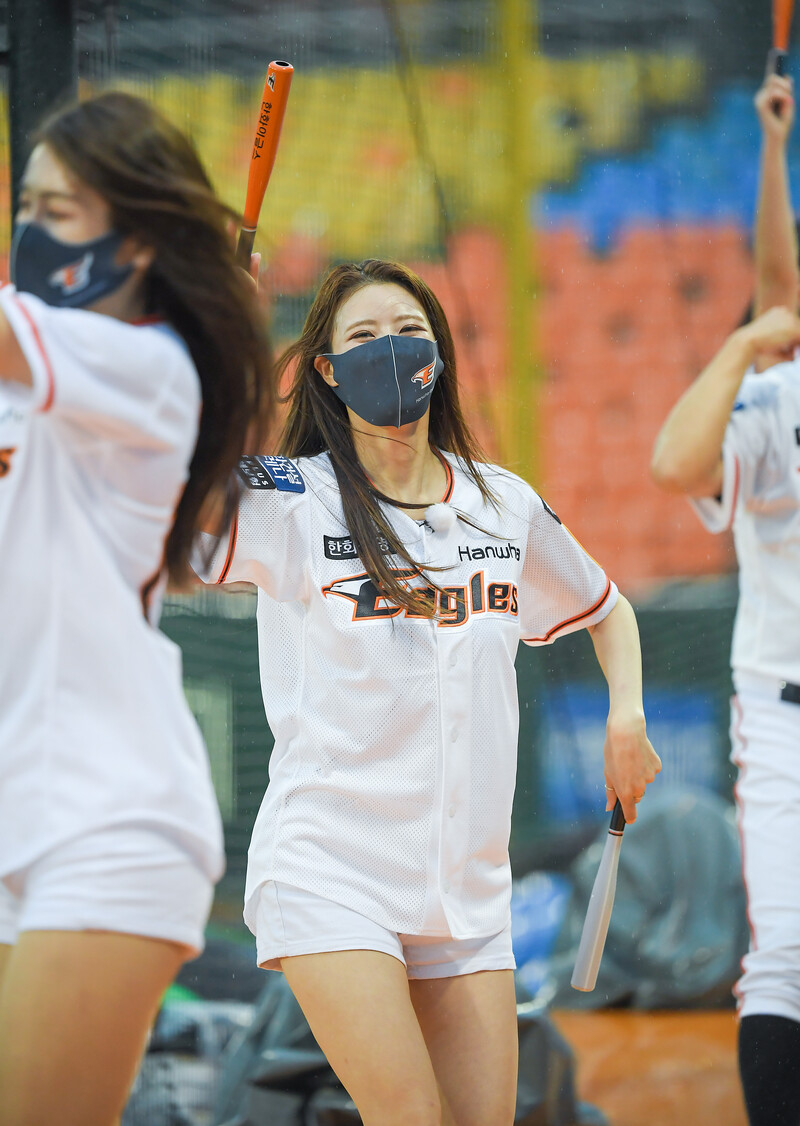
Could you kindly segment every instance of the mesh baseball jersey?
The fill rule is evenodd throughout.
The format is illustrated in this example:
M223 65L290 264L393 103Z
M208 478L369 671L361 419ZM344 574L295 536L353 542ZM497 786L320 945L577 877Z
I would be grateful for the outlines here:
M800 683L800 363L795 361L774 367L765 373L745 376L727 428L723 448L724 477L721 497L691 500L704 525L714 533L732 526L739 565L739 600L734 631L731 660L732 668Z
M159 827L181 840L213 879L221 873L221 828L202 739L183 697L179 650L145 618L140 590L158 568L196 440L200 402L198 375L182 342L165 326L134 326L88 311L54 309L8 286L0 291L0 304L26 355L35 382L32 389L0 379L0 615L0 876L23 868L47 850L83 832L125 821Z
M508 847L516 764L518 713L514 659L520 637L535 646L602 619L616 603L617 589L527 484L503 470L487 465L482 470L499 499L499 512L485 505L473 481L452 456L444 460L449 481L445 500L486 529L482 532L458 520L448 531L433 531L398 509L388 509L394 527L416 560L448 569L434 575L440 587L437 621L415 616L387 602L366 574L346 528L335 476L327 454L294 462L281 458L246 459L238 519L212 561L210 581L248 580L258 585L258 625L261 679L267 717L275 737L269 785L255 824L249 855L245 916L252 927L254 895L265 880L276 879L337 901L399 933L475 936L499 932L508 922L511 882ZM408 583L425 586L425 580L406 572Z

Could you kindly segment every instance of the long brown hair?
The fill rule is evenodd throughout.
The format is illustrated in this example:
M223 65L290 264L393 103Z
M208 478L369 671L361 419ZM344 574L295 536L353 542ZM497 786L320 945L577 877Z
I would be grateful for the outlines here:
M410 556L381 509L381 502L406 508L417 508L419 504L399 502L378 492L370 482L358 458L346 407L314 368L315 357L330 351L336 313L353 292L370 284L391 283L399 285L417 300L429 320L444 366L430 400L429 441L433 448L455 454L476 484L486 502L496 504L496 499L475 464L486 460L463 415L459 401L455 351L452 336L444 311L431 289L418 275L399 263L376 259L337 265L329 271L309 312L300 339L286 350L278 362L278 378L293 364L297 365L289 397L290 407L280 449L288 457L310 456L328 451L340 489L346 525L368 574L391 602L432 617L435 612L431 599L399 582L389 558L395 556L413 572L421 572L421 565Z
M133 236L154 251L154 261L144 278L147 311L166 319L185 340L199 375L203 403L198 437L188 476L166 543L162 567L175 585L188 581L189 558L201 511L213 492L231 478L249 437L256 442L271 420L274 401L272 361L263 317L253 285L237 267L228 227L237 215L218 199L190 141L149 104L134 96L112 91L61 111L43 124L34 142L46 144L66 168L105 199L110 206L112 227L123 236ZM221 507L219 532L231 515L233 493L230 504Z

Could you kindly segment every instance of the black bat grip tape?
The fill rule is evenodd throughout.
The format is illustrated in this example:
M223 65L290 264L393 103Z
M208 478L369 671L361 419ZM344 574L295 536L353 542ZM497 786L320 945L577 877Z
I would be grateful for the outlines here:
M788 58L786 52L778 48L773 48L768 52L766 74L768 75L773 74L784 76L787 72L787 64Z
M626 823L619 798L617 800L612 813L609 829L610 833L622 833L625 827Z

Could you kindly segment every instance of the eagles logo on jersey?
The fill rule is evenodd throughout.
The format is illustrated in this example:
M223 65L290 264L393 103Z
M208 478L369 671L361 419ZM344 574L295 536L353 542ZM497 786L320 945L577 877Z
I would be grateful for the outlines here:
M518 616L518 592L516 584L508 582L487 582L484 571L479 571L472 576L468 585L447 586L437 589L431 585L418 587L419 591L434 608L437 624L441 627L459 626L468 620L470 616L486 612ZM373 621L377 619L398 617L417 618L427 617L391 603L367 573L363 572L334 581L322 588L323 597L334 596L346 599L353 604L352 621ZM420 576L418 571L407 569L393 572L399 580L409 584L412 579Z

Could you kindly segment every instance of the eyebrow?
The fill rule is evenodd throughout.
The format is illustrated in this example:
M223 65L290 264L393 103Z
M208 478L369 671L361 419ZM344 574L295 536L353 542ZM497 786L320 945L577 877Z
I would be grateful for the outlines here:
M412 312L410 313L402 313L398 314L393 318L395 323L401 320L407 320L415 318L424 324L424 314L420 312ZM375 326L377 321L370 318L365 318L347 325L344 331L348 332L356 328L363 326Z
M23 183L20 189L20 194L31 193L37 194L43 200L58 199L74 201L78 198L75 193L63 192L53 190L37 191L35 187L29 184Z

